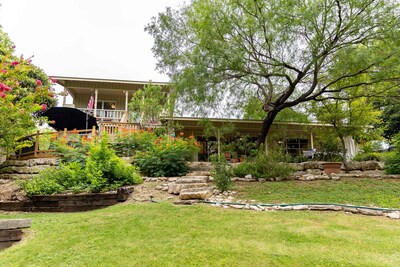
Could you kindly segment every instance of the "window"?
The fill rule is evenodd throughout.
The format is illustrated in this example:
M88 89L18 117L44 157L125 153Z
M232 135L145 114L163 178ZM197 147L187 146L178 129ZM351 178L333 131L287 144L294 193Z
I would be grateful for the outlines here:
M114 101L102 100L98 100L97 103L97 109L104 109L111 110L115 110L116 106L116 102Z

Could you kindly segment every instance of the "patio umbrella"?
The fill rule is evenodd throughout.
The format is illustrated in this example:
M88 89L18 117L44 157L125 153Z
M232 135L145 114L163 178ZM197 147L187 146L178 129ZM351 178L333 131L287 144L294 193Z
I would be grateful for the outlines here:
M48 117L48 121L54 121L54 123L48 125L57 130L63 130L67 127L67 130L71 130L78 129L76 130L92 129L94 125L98 129L97 121L96 123L96 118L86 113L75 108L61 107L53 107L43 112L42 116Z

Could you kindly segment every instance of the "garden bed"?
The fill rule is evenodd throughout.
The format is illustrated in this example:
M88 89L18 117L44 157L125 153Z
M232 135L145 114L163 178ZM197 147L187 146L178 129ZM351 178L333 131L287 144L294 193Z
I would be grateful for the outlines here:
M129 186L125 187L121 187L116 191L101 193L68 194L42 195L36 195L25 201L4 201L0 202L0 210L9 211L39 212L75 212L92 210L107 207L127 200L130 195L134 190L134 186Z

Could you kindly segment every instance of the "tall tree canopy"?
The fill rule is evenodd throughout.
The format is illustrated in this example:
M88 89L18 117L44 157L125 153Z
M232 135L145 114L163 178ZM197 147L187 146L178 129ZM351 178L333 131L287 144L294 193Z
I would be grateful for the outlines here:
M362 95L377 94L376 90L384 91L399 84L398 60L400 53L399 5L397 1L389 0L263 0L195 0L177 10L168 8L153 19L145 28L155 39L153 51L158 59L158 69L170 75L181 98L186 103L202 103L202 107L212 106L223 100L235 103L257 96L262 102L264 120L258 144L264 142L272 123L279 112L303 102L335 97L334 93L346 89L363 86Z
M31 60L13 55L15 46L9 38L7 34L0 28L0 122L0 148L4 148L1 152L6 154L21 147L29 145L29 142L19 139L31 133L36 128L38 121L44 120L40 118L40 113L53 106L57 103L54 91L51 87L52 81L43 71L31 63Z

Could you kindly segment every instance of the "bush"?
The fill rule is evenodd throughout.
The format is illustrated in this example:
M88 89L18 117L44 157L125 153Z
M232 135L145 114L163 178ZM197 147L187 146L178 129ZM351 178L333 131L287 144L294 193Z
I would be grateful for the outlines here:
M213 167L212 174L215 183L218 190L222 191L226 191L227 190L231 187L232 183L231 179L232 175L232 169L224 157L220 156L222 157L212 157L211 159Z
M280 154L283 152L277 151L271 151L267 156L261 149L257 156L253 160L241 163L241 164L232 170L235 176L243 177L248 174L250 174L255 178L278 178L283 179L287 178L292 174L294 170L288 163L279 161L286 158Z
M362 153L358 153L354 158L355 161L368 161L372 160L381 161L384 159L384 153L376 152L364 152Z
M44 170L39 174L35 176L32 180L22 182L22 188L26 191L28 196L44 194L48 194L61 193L67 190L71 190L74 192L85 190L87 188L86 184L87 184L85 172L81 167L79 163L62 164L62 162L58 168L48 168Z
M250 174L255 177L259 176L260 175L256 175L257 169L255 164L251 161L246 161L239 164L235 167L233 169L233 174L238 177L244 177L249 174Z
M169 136L162 136L154 140L152 147L145 151L137 151L134 160L134 164L138 166L143 174L151 177L160 176L166 176L168 177L185 175L188 171L187 161L197 152L197 148L193 139L173 138Z
M400 154L397 150L396 152L392 152L388 153L385 159L385 173L388 174L400 174Z
M153 146L158 137L154 132L141 130L139 131L134 130L130 131L126 130L121 131L117 136L111 147L116 151L116 155L123 157L130 157L135 155L136 151L146 151L152 149Z
M385 173L388 174L400 174L400 133L396 135L394 139L395 150L393 152L389 152L386 157L385 160Z
M124 185L129 185L141 183L142 181L137 168L126 163L116 155L114 151L108 147L108 137L104 135L101 141L98 145L89 145L89 150L88 155L84 154L84 156L80 155L81 160L74 162L62 162L58 168L49 168L43 171L31 180L22 183L22 186L29 196L37 194L51 194L64 192L70 190L74 192L88 191L91 192L99 192L117 188ZM75 152L73 147L69 147L72 156Z

